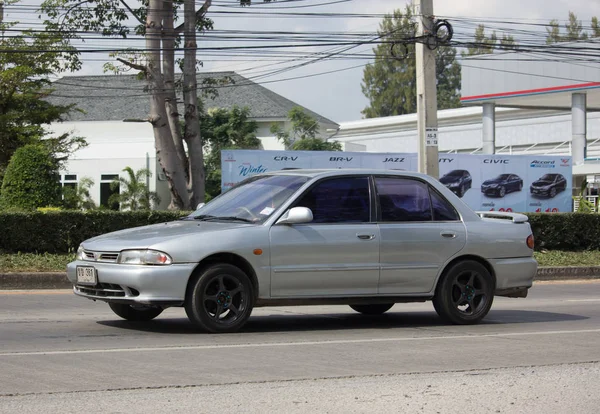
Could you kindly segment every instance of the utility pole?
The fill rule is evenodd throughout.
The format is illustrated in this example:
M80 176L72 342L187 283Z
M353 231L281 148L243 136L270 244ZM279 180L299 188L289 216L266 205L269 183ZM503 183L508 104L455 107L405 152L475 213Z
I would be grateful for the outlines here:
M419 172L427 174L435 178L439 178L438 143L437 128L438 130L437 112L436 67L435 57L436 39L434 33L433 8L433 0L415 0L419 10L414 10L418 20L418 31L417 35L420 39L416 44L416 60L418 131L419 144L418 151Z

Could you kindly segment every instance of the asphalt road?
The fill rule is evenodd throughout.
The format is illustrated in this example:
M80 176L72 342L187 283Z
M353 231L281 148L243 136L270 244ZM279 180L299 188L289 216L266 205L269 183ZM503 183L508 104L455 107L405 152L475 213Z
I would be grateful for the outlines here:
M118 319L105 304L78 298L66 291L0 291L0 413L67 412L276 412L465 412L561 412L597 413L600 402L600 282L537 283L526 299L497 298L488 317L478 326L450 326L441 324L430 303L397 305L382 317L364 317L343 306L291 307L256 309L243 333L216 335L198 333L188 321L182 309L169 309L153 322L131 323Z

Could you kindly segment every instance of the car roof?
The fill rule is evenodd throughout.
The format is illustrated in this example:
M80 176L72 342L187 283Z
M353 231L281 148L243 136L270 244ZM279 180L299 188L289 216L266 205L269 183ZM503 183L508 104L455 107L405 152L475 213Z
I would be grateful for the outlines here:
M347 169L294 169L274 171L261 174L262 175L300 175L315 178L333 176L358 175L395 175L399 176L420 178L428 180L432 180L433 178L425 174L414 172L400 170L378 169L368 169L351 168Z

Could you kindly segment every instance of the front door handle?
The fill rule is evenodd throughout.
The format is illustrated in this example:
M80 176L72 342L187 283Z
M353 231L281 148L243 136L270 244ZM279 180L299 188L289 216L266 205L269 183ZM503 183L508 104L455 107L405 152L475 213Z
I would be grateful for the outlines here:
M371 240L375 238L375 235L371 234L357 234L357 237L362 240Z
M457 237L457 234L454 232L448 231L444 231L440 233L442 237L447 238L452 238L452 239Z

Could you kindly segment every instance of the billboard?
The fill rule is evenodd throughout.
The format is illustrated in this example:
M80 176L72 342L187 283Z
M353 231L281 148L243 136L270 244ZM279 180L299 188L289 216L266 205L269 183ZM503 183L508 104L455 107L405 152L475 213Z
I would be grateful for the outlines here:
M572 212L572 166L571 157L557 156L519 155L439 154L440 181L455 193L474 210L481 211L535 212ZM245 178L264 172L288 169L306 168L311 169L349 168L359 168L418 171L418 159L416 153L376 153L354 152L225 150L221 152L222 164L222 191L226 191Z

